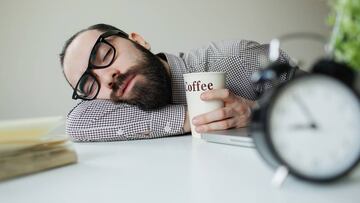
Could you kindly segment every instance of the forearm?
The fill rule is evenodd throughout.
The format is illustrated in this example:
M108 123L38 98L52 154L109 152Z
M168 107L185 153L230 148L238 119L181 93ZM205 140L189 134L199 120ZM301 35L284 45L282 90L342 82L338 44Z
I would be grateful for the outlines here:
M123 104L116 105L108 101L95 101L91 102L84 102L78 106L71 112L69 114L67 120L66 131L74 141L89 141L93 142L100 141L116 141L140 139L152 138L183 134L183 126L185 119L185 107L182 105L169 105L164 108L152 111L143 111L134 106Z

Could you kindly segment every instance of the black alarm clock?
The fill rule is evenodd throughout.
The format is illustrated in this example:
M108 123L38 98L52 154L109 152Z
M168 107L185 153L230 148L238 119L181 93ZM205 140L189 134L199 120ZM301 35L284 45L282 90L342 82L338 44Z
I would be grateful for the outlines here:
M263 159L273 168L283 168L288 173L301 179L316 182L327 182L336 180L347 174L357 165L360 160L360 98L354 87L355 75L354 71L345 64L339 63L329 59L322 59L314 65L310 73L301 75L279 85L264 93L259 100L257 106L253 109L250 133L253 138L256 148ZM271 66L257 73L253 78L255 83L263 82L277 78L282 73L295 68L289 64L279 64L273 63ZM270 58L276 59L279 52L279 40L275 40L275 47L278 53L271 53L274 49L270 43Z

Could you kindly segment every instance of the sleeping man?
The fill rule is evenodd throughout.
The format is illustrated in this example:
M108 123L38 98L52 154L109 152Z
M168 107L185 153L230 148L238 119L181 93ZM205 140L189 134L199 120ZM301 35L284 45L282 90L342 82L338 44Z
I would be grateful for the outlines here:
M126 33L113 26L104 24L97 24L80 31L67 40L60 55L60 60L64 75L73 90L72 98L82 100L68 113L66 131L74 141L114 141L164 137L174 135L178 135L190 132L190 122L194 123L198 132L244 127L248 125L251 114L251 108L260 95L274 84L254 85L251 81L251 74L261 69L261 62L268 53L268 45L262 45L253 41L239 40L216 42L209 43L208 45L185 54L181 53L177 55L166 53L153 54L150 50L150 44L140 35L136 33ZM227 73L226 89L212 90L204 92L200 97L204 100L210 100L219 99L224 101L224 107L196 117L190 121L187 112L183 74L193 72L208 72L206 71L223 72ZM288 63L288 57L282 52L277 62ZM289 80L289 74L285 73L280 77L279 82Z

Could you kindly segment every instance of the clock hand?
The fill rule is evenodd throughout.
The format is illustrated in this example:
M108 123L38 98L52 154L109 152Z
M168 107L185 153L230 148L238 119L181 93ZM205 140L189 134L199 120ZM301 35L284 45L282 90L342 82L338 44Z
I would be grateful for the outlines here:
M303 111L307 118L310 122L310 124L308 126L313 129L317 129L318 127L318 126L315 121L307 106L304 104L303 100L298 97L298 96L294 94L291 96L293 96L296 102L300 107Z
M317 126L313 123L309 123L311 124L297 124L290 126L292 129L297 130L302 130L307 129L316 130L317 128Z

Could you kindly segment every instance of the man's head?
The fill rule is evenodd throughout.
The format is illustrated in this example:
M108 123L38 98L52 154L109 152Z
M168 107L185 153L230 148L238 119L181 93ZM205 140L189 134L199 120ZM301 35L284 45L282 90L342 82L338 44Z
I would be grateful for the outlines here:
M92 99L110 99L115 102L123 102L136 105L145 110L158 108L164 106L170 102L171 98L171 83L169 74L167 69L160 59L149 51L150 45L145 41L143 37L136 33L127 34L115 27L103 24L97 24L81 31L72 36L65 44L60 56L60 61L65 77L73 89L75 89L73 98Z

